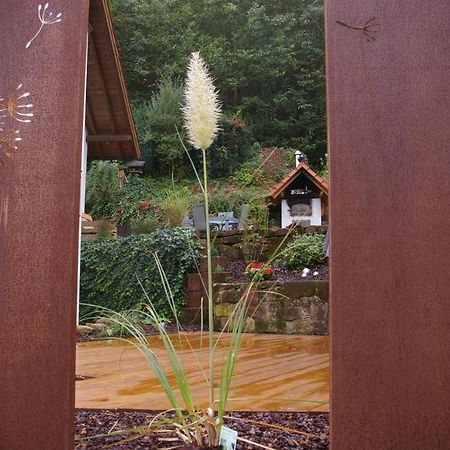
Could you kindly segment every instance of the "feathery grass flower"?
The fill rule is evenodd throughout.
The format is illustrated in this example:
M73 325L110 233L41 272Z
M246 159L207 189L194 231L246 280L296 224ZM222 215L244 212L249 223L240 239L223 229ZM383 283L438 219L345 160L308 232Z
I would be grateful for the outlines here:
M185 104L183 108L183 112L185 120L185 128L187 129L189 142L196 148L204 151L209 148L216 136L219 130L218 124L221 113L220 104L218 98L218 93L208 72L208 68L198 52L193 52L188 65L186 84L184 95Z

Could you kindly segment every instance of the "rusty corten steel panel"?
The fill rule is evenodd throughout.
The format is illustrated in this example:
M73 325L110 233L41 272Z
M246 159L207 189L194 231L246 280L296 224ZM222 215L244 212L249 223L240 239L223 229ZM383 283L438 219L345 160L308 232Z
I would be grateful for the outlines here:
M0 134L0 294L0 450L61 450L73 448L75 329L80 175L83 116L86 42L88 19L88 0L58 0L38 9L39 0L1 0L0 26L2 41L0 75L0 112L2 124Z
M391 449L395 450L450 449L450 273L448 265L450 250L450 9L449 0L413 0L403 1L381 0L326 0L328 121L329 135L331 211L331 312L332 368L331 419L332 450Z

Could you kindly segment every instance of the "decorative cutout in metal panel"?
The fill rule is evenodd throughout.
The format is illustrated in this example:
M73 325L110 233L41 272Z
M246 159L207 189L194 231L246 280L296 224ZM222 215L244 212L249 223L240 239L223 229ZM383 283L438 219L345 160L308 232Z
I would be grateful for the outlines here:
M46 3L43 7L41 3L38 6L38 15L40 23L40 27L36 33L32 38L26 45L27 50L36 38L37 38L45 26L55 24L61 22L62 18L62 13L56 13L49 10L49 3Z
M34 115L32 111L33 104L25 102L30 95L30 92L23 92L23 85L19 84L8 97L0 97L0 154L12 159L14 150L17 150L17 145L22 139L20 135L20 130L16 129L16 127L12 125L5 126L9 120L9 122L14 121L22 123L30 123ZM4 166L4 163L0 155L0 164Z

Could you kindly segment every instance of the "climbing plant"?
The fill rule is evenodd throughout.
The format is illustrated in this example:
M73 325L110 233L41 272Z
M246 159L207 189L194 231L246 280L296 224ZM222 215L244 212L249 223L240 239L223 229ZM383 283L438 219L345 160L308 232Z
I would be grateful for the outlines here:
M184 288L187 275L191 270L195 270L195 264L200 255L198 245L194 240L193 231L188 229L176 228L157 231L151 234L132 236L124 239L93 241L82 241L81 258L80 296L82 304L80 312L81 317L91 314L96 309L86 304L105 307L118 312L129 309L149 300L153 303L162 317L172 317L162 284L160 274L155 264L155 260L151 253L157 253L163 266L171 287L176 306L180 308L184 303Z

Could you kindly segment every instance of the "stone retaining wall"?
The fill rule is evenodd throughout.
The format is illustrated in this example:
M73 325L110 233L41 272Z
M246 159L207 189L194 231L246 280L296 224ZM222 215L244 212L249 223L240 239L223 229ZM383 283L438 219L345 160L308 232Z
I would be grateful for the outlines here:
M266 260L273 255L276 249L284 247L296 234L313 233L320 233L325 234L327 230L327 226L309 226L305 227L298 227L294 230L284 229L274 229L268 230L257 240L252 239L252 233L248 231L238 230L231 230L221 231L214 233L214 246L219 255L223 256L232 261L239 260L250 260L255 259L262 260ZM200 239L205 239L205 233L198 233ZM291 235L286 237L287 233Z
M290 281L277 283L269 282L262 283L249 294L248 299L250 305L246 326L247 332L311 335L328 335L328 312L329 296L328 281ZM216 292L214 310L214 318L215 330L223 330L236 304L248 288L248 284L215 284Z

